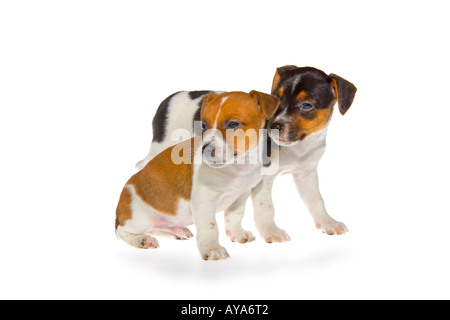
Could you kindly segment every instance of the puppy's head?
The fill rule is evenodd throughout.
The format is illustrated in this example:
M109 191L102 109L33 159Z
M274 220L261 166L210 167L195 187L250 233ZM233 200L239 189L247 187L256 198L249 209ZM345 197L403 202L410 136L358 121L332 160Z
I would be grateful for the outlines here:
M220 167L225 165L231 163L234 158L242 157L250 151L256 149L260 141L259 130L265 128L266 121L270 119L275 113L280 103L279 99L273 96L256 91L251 91L250 93L238 92L232 92L221 94L210 93L204 98L201 111L201 116L203 136L203 158L206 163L213 167Z
M281 100L281 104L275 115L268 123L269 129L279 129L279 137L273 137L276 143L283 146L291 146L303 140L312 134L325 128L330 120L334 104L338 102L340 112L343 116L350 107L352 103L357 89L352 83L334 74L328 75L322 71L311 67L284 66L278 69L274 77L272 88L272 94L276 96Z

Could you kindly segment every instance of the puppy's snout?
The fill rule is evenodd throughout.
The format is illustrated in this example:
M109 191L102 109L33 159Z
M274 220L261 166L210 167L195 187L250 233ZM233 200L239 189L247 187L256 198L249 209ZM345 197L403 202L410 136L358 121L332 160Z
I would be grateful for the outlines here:
M215 157L215 149L216 149L214 145L211 145L211 143L206 143L208 144L204 144L202 148L202 152L204 155L205 151L206 149L211 157Z

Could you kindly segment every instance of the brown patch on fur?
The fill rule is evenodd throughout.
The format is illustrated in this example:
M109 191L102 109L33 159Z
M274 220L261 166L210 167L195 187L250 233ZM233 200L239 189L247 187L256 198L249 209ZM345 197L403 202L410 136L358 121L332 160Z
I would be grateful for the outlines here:
M322 130L327 124L331 115L331 111L330 107L325 109L315 109L315 115L314 119L309 120L302 117L298 117L298 135L297 139L304 138L315 132Z
M334 95L337 101L338 99L338 89L336 80L332 78L330 81L330 83L334 90L333 91Z
M281 78L281 73L279 71L275 71L277 72L275 73L272 85L272 89L271 92L274 93L275 89L276 89Z
M308 95L306 91L302 91L296 96L296 100L299 101L302 99L304 100L308 99Z
M191 164L181 163L176 165L172 160L172 151L174 146L167 149L159 154L146 165L146 167L132 177L128 183L134 185L136 192L142 200L161 212L172 215L176 215L178 200L180 197L188 201L190 200L191 196L193 168L192 164L195 147L194 142L194 137L177 145L176 146L182 146L184 151L191 151Z
M282 87L280 87L277 93L277 96L280 98L282 98L284 94L284 88Z

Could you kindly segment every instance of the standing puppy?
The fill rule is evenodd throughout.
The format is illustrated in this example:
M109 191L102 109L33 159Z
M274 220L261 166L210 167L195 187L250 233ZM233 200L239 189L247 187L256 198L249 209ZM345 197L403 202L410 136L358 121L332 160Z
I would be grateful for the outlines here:
M272 117L280 103L276 97L255 91L248 93L234 92L221 94L211 93L204 97L200 117L202 123L203 137L196 137L164 150L155 157L140 171L129 179L121 194L116 213L116 233L118 237L133 246L140 248L158 248L158 241L151 235L166 234L182 239L190 238L192 235L186 227L194 221L198 232L197 241L202 258L206 260L217 260L229 257L225 248L221 247L218 241L218 231L215 218L216 212L242 205L250 194L250 190L260 182L262 177L260 173L261 163L245 161L251 158L256 159L263 142L259 137L259 130L265 128L266 121ZM247 135L247 131L255 131L254 135ZM234 164L237 159L244 160ZM204 161L197 161L203 157Z
M269 120L268 127L279 130L279 136L272 139L280 145L279 153L273 153L272 157L279 157L279 161L272 161L279 164L277 174L264 176L262 181L251 191L256 225L259 232L267 242L282 242L290 239L287 233L276 226L274 219L275 211L272 199L272 188L275 177L280 173L289 173L293 175L299 193L309 210L318 229L329 235L340 235L347 232L346 226L330 217L326 210L318 185L317 166L325 150L327 129L336 101L343 116L352 104L357 89L352 83L334 74L327 74L319 69L308 67L285 66L277 69L272 84L272 94L281 100L281 104L276 114ZM161 103L153 120L153 139L149 155L136 166L141 169L145 164L163 149L175 143L170 138L173 130L180 128L186 129L193 135L193 120L200 120L200 107L202 100L208 91L186 91L173 94ZM253 237L242 238L243 234L252 235L237 223L242 217L246 201L242 201L240 206L234 206L225 212L227 233L232 240L238 238L240 242L252 241Z

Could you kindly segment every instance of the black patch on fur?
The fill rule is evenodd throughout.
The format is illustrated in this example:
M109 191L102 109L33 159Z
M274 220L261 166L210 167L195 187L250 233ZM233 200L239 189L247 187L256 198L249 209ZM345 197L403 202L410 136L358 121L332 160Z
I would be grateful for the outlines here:
M211 91L205 90L203 91L190 91L189 93L189 97L194 100L200 98L198 97L202 97L198 102L198 108L194 114L193 118L193 122L197 121L201 121L200 117L201 115L201 107L203 102L204 96L205 96L210 93L212 93L215 91Z
M180 92L177 92L164 99L158 108L152 122L153 134L153 142L161 142L164 140L166 133L167 118L168 108L170 102L173 97L174 96Z
M299 112L302 117L307 120L312 120L316 118L317 114L317 110L305 111L300 110L300 112Z
M200 117L201 113L201 102L200 105L195 113L193 117L193 121L195 122L196 121L201 121Z
M191 91L188 93L190 98L193 100L194 100L209 93L211 93L214 91L204 90L202 91ZM201 104L200 105L201 107Z

